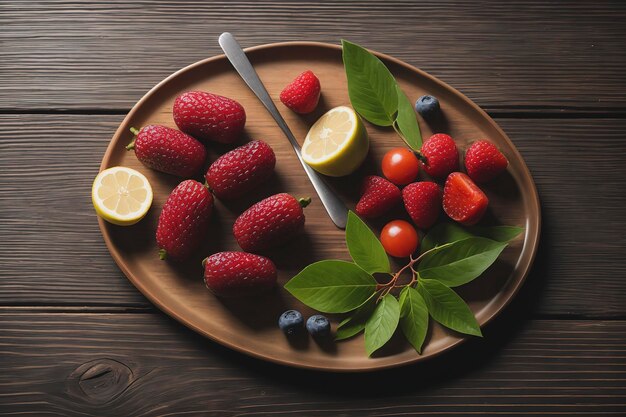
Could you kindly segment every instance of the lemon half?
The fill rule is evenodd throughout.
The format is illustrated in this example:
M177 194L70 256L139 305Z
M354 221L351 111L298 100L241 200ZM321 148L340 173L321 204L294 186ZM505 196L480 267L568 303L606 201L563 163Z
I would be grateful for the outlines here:
M336 177L348 175L356 170L364 160L369 150L369 142L366 129L361 120L354 110L345 106L340 106L332 109L319 118L309 130L302 147L302 157L307 164L317 171L323 174Z
M153 191L146 177L134 169L119 166L107 169L99 173L95 179L92 188L92 201L98 216L111 223L124 226L135 224L145 216L151 206L153 198Z

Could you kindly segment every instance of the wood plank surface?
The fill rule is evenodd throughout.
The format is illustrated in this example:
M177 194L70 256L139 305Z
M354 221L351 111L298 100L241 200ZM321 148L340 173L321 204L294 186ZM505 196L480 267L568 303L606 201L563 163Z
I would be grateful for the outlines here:
M50 305L146 307L150 305L126 279L114 263L105 247L91 206L90 189L104 151L122 116L110 115L1 115L0 123L0 252L10 255L0 257L0 305ZM626 142L621 140L626 124L623 119L497 119L523 155L535 179L542 204L543 224L541 243L535 266L522 294L529 312L584 317L613 317L626 315L626 267L621 260L626 252L626 238L615 231L626 227L623 179L626 175Z
M0 415L71 416L292 416L526 416L626 416L626 254L625 166L626 154L626 2L618 0L566 0L558 2L535 0L458 2L453 0L245 1L107 1L0 1L0 254ZM475 339L427 363L371 374L326 374L281 367L239 354L197 335L156 309L127 281L107 252L91 207L90 188L107 144L126 112L151 87L181 67L220 53L216 37L225 30L234 33L244 47L274 42L304 40L338 43L342 37L404 60L450 83L492 114L517 146L534 176L542 204L543 226L539 252L530 277L510 307L484 330L485 339Z
M370 374L326 374L281 367L246 357L209 342L160 314L41 314L5 312L0 314L0 415L76 416L83 415L114 416L162 416L185 415L224 416L301 415L311 416L364 415L426 415L449 416L472 415L592 415L613 416L626 414L626 321L539 320L526 322L510 315L489 326L483 340L477 339L427 364Z
M345 38L396 57L425 70L456 87L485 108L509 111L528 110L607 112L626 113L626 73L623 69L626 58L626 3L618 0L549 2L533 0L511 2L493 1L319 1L130 1L122 0L85 2L24 0L0 3L0 41L2 56L0 63L0 111L83 109L104 111L127 109L155 84L179 68L218 53L217 36L225 30L235 33L244 47L280 41L309 40L336 43Z

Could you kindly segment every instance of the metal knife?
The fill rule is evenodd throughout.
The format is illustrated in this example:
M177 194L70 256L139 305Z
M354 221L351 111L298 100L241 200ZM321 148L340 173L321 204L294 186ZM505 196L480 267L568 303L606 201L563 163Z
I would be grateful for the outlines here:
M348 210L344 203L314 170L303 161L299 145L286 123L277 109L270 96L244 52L234 37L228 32L220 34L219 43L226 56L236 70L248 86L255 94L275 120L291 144L305 172L309 178L313 186L331 219L338 228L345 229L347 221Z

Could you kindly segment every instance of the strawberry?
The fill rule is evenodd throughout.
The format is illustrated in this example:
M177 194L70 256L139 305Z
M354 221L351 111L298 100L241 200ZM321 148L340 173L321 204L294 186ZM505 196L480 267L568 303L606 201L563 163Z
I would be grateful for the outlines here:
M292 110L297 113L304 114L312 112L316 107L318 103L321 89L319 80L312 71L308 70L298 76L288 85L283 89L280 95L280 99L283 104Z
M159 254L162 260L167 258L177 261L186 259L198 246L206 234L213 206L213 197L206 187L194 180L185 180L178 185L169 196L160 214L156 234L157 243L160 249Z
M487 197L483 192L466 174L459 172L454 172L449 175L444 186L443 201L443 208L446 214L452 219L464 225L474 225L481 219L485 212L489 202Z
M465 156L465 165L467 173L475 182L480 183L491 181L505 170L508 165L508 161L505 156L501 153L495 145L490 142L484 140L480 140L473 143L467 150Z
M223 200L236 198L254 189L265 181L272 175L276 161L275 155L272 149L266 142L256 140L230 151L218 158L209 168L205 176L207 183L215 196Z
M176 98L173 108L173 119L180 130L199 139L215 141L221 143L232 143L236 141L243 130L246 119L244 108L235 100L218 95L200 91L193 91L184 93Z
M424 169L431 177L442 178L459 169L459 159L457 147L453 139L449 136L445 134L435 134L423 143L421 150L421 155L427 160L421 163Z
M148 167L158 171L186 178L191 177L199 171L206 159L206 151L203 145L194 138L174 129L158 125L148 125L138 131L134 128L130 129L135 136L131 143L125 147L128 151L134 149L137 159Z
M435 223L441 211L442 197L442 193L437 183L424 181L412 183L406 186L402 191L402 196L406 210L417 227L423 229L428 229Z
M207 287L216 295L225 297L234 296L247 296L259 294L274 287L277 280L277 271L272 261L265 257L244 252L236 252L219 252L208 257L203 261L204 271L204 280Z
M367 176L363 181L361 189L362 195L355 208L356 213L361 217L370 218L378 217L388 211L400 202L401 198L401 193L398 187L386 179L378 176Z
M235 222L233 228L233 233L240 247L247 252L261 252L284 243L303 231L305 220L302 208L310 204L310 199L297 199L288 194L280 193L269 197L253 205L240 215Z

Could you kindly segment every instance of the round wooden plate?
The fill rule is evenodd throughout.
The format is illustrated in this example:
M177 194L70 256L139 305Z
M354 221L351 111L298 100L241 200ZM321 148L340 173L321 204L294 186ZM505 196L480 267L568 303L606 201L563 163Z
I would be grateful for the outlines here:
M421 356L399 336L372 357L366 356L362 335L340 342L317 342L305 334L288 340L277 327L277 317L288 308L297 308L307 317L313 312L295 300L281 286L310 262L325 259L350 259L344 240L344 231L337 229L329 219L287 141L269 114L236 73L224 56L220 55L198 62L175 73L157 85L134 106L114 135L101 164L101 169L122 165L137 169L146 175L155 190L153 206L145 219L132 227L119 227L99 220L101 230L113 258L132 283L159 308L185 325L221 344L253 356L286 365L330 371L362 371L393 367L430 358L460 343L465 337L432 323ZM242 142L260 138L273 146L277 159L276 172L272 180L253 194L232 203L217 202L210 233L205 244L191 260L180 266L158 260L155 232L160 209L180 179L145 168L124 146L133 138L128 128L157 123L176 128L171 115L173 101L181 92L198 89L234 98L244 106L248 117ZM411 101L428 92L440 99L445 118L432 125L419 119L424 139L436 132L445 132L454 137L462 151L470 141L486 138L494 142L511 161L507 173L483 188L491 201L484 223L518 225L526 228L525 233L512 242L492 267L482 276L459 290L460 294L469 304L481 326L493 318L514 296L528 272L537 248L540 226L540 212L537 192L527 167L512 143L492 119L465 96L436 78L389 56L377 54L389 68ZM223 300L216 298L205 288L202 278L201 259L220 250L239 250L230 230L237 216L255 201L278 192L287 192L297 196L312 196L313 202L306 210L306 226L304 235L270 254L279 269L279 287L274 293L260 298ZM340 46L313 42L266 44L245 51L296 137L302 141L313 122L331 107L349 104ZM329 181L352 209L358 198L358 188L363 175L377 172L382 155L392 147L403 146L403 142L392 129L379 128L366 124L372 143L369 158L360 170L351 176ZM279 102L280 90L306 68L312 70L321 81L323 95L314 114L299 117ZM401 208L370 225L377 230L389 219L407 216ZM209 163L230 148L209 145ZM332 317L333 330L342 317Z

